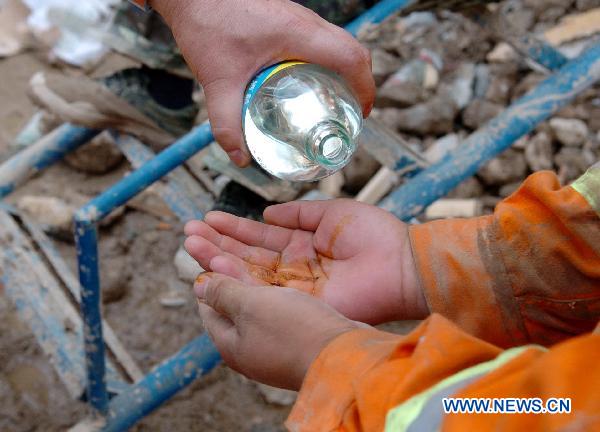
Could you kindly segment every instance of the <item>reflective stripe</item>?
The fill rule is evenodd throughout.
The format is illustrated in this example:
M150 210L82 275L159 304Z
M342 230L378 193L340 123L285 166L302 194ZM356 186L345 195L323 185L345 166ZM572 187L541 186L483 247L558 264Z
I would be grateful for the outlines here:
M443 412L442 399L453 395L472 382L493 370L502 366L528 349L537 349L547 351L543 347L535 345L529 345L506 350L493 360L479 364L461 371L447 378L425 391L415 396L388 412L386 420L385 431L390 432L436 431L440 429L444 414Z
M575 190L583 196L590 205L598 214L600 217L600 161L592 167L581 177L571 185Z

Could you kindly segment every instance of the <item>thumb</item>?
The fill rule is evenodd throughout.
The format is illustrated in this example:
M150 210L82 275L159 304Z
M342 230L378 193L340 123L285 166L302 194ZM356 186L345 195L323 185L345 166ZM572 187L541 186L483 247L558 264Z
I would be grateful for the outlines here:
M205 85L204 88L208 112L210 120L212 132L217 142L227 153L230 159L237 165L241 167L247 166L250 162L250 156L244 141L242 131L242 118L241 116L245 83L231 79L221 79Z
M213 309L230 320L235 323L249 292L245 285L238 281L230 277L216 274L202 274L196 280L194 286L194 290L197 296Z

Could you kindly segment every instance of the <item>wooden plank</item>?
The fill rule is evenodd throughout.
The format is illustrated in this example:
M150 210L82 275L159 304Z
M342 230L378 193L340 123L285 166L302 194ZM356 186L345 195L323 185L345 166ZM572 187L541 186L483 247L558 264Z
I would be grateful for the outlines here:
M269 201L276 201L281 202L293 200L298 196L302 185L298 183L294 183L278 179L273 177L258 167L253 165L242 169L234 165L229 159L224 151L215 143L209 145L209 151L195 157L201 157L204 164L210 168L228 177L256 193ZM189 167L197 166L199 162L193 162Z
M20 215L19 218L39 247L48 261L76 301L80 303L79 281L68 267L60 254L54 247L50 240L43 231L28 219ZM143 372L125 348L109 324L103 320L103 333L106 345L119 364L124 369L131 381L136 382L144 376Z
M372 118L370 118L365 121L364 127L359 137L359 145L363 146L378 162L401 175L412 173L414 174L429 165L428 161L420 154L414 150L399 136Z
M6 291L15 303L21 317L30 327L43 350L49 357L72 398L79 398L84 394L86 385L85 358L83 351L83 343L82 322L78 312L62 290L56 277L47 267L44 258L38 254L34 245L26 236L10 214L0 209L0 263L1 279ZM127 386L111 361L107 361L107 386L112 393L117 393Z
M588 37L600 32L600 7L581 13L568 15L562 18L559 24L545 31L544 36L547 41L554 45L558 45L578 39Z

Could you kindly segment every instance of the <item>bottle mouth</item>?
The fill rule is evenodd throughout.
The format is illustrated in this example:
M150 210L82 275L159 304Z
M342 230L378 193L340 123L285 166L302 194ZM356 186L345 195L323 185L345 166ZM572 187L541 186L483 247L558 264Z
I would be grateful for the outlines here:
M354 142L350 137L345 127L335 121L329 120L318 124L309 132L306 143L308 156L312 158L318 164L330 170L338 169L344 166L349 160L354 152L356 146Z

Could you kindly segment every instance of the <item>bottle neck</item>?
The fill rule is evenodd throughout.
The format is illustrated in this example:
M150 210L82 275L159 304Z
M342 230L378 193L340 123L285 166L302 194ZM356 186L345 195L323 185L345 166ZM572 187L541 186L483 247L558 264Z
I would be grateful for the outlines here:
M346 128L338 122L331 120L318 123L307 135L306 148L308 157L316 163L329 170L335 170L340 169L345 166L356 149L356 145L350 136Z

